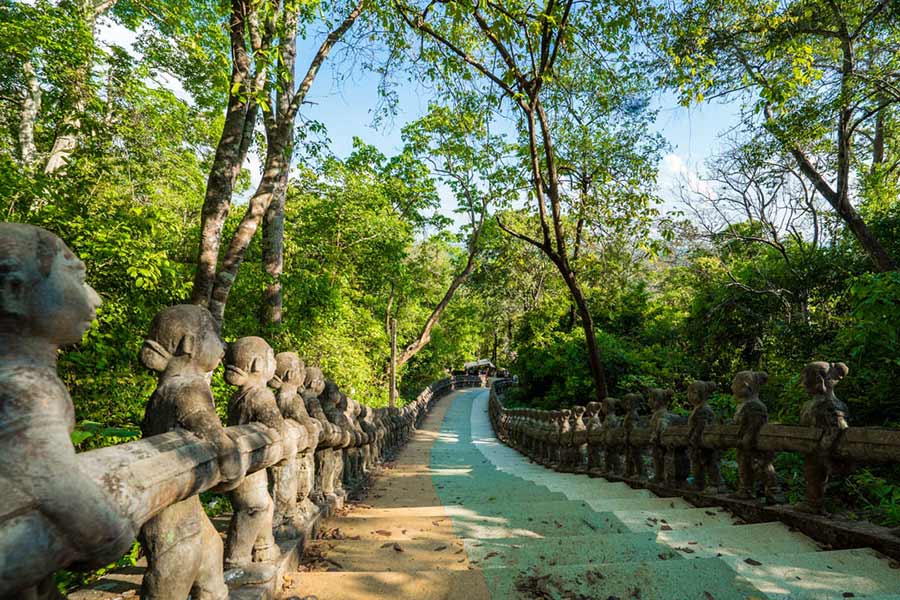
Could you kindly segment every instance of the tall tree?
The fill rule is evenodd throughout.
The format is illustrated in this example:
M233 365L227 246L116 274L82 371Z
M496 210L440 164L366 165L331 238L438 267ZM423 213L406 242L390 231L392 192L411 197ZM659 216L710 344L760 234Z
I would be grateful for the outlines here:
M322 65L334 47L359 17L364 7L364 0L332 7L292 1L283 2L267 1L257 5L236 1L232 3L230 26L232 54L232 79L226 123L211 172L203 209L198 265L195 277L193 302L207 305L215 318L221 323L230 292L248 247L265 216L269 227L265 245L267 269L273 279L266 294L266 318L271 321L281 321L281 288L279 280L283 263L283 236L284 194L293 155L294 125L298 112ZM219 259L223 226L231 207L233 185L250 142L259 111L262 115L266 142L262 176L233 235ZM338 13L337 22L313 54L303 77L297 82L295 76L297 36L301 25L307 25L330 7Z
M759 1L705 0L680 4L665 21L660 33L672 82L680 88L685 103L703 99L705 95L744 96L750 106L745 116L766 130L796 162L797 168L835 212L868 255L878 272L895 270L898 263L872 231L857 208L859 195L854 188L854 179L871 171L897 177L900 155L893 151L893 164L885 164L883 123L900 105L900 88L896 85L900 69L900 30L897 26L900 6L889 0L832 0L824 3L808 0L775 3ZM870 130L870 142L858 134ZM871 150L859 152L866 143Z
M405 127L403 132L407 151L428 163L432 172L453 196L457 204L456 212L465 216L464 232L465 262L453 277L441 298L430 313L414 338L398 354L396 362L398 367L403 366L430 342L433 330L457 291L468 279L475 268L481 249L480 239L485 222L494 206L508 202L513 190L514 179L504 160L511 150L501 137L491 134L489 115L485 110L483 99L480 94L460 94L451 106L431 105L426 116Z
M615 66L631 52L631 3L551 1L544 3L522 0L501 3L488 0L433 2L414 2L394 0L393 4L406 25L420 36L423 46L421 56L437 66L431 69L432 75L455 85L475 77L491 84L498 95L514 107L525 138L525 154L530 174L529 194L537 209L540 231L537 235L517 230L499 220L498 224L507 233L538 248L557 268L571 295L584 331L591 373L597 399L607 397L607 384L588 301L572 263L570 244L564 225L565 206L555 125L546 101L565 63L565 57L580 47L589 48L594 58L592 64L606 74L592 73L598 82L615 80Z

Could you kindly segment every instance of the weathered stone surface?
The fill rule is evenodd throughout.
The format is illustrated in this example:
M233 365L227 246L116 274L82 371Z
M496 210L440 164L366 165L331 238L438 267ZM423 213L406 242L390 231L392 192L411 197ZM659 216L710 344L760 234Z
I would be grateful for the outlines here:
M0 563L0 596L42 596L54 587L47 577L56 568L74 563L81 567L97 567L114 559L128 548L135 536L136 526L80 468L70 436L74 426L74 409L69 394L56 372L56 355L60 346L78 343L95 318L101 299L84 280L85 266L58 237L40 228L22 224L0 223L0 484L4 491L4 509L0 519Z
M821 428L822 434L818 449L805 455L804 466L804 474L806 486L806 499L794 508L803 512L822 513L826 486L833 471L842 466L847 470L847 465L836 465L833 461L833 453L843 433L848 427L849 412L845 404L834 395L834 388L840 380L848 374L849 368L843 363L812 362L804 367L802 374L802 381L805 389L812 398L802 406L799 423L803 426Z
M164 309L155 317L141 351L141 360L145 366L159 373L158 387L148 402L141 428L144 436L148 437L180 429L190 432L212 443L218 456L219 472L230 481L243 477L238 446L226 433L215 410L214 398L207 377L218 365L225 350L217 332L217 325L206 309L193 305L181 305ZM139 537L147 559L147 568L142 582L141 595L144 599L195 596L218 600L226 598L228 593L223 574L223 544L196 495L170 505L144 524Z
M274 568L271 564L280 554L273 535L272 524L274 504L269 493L266 471L259 471L248 476L231 493L233 512L225 547L225 566L229 569L240 569L240 577L232 576L231 583L248 584L263 583L275 576ZM274 430L284 438L287 430L286 423L279 410L274 395L266 384L275 376L276 366L274 352L262 338L250 336L236 340L229 346L226 356L226 380L239 388L229 401L228 420L230 425L258 422ZM283 459L292 457L296 452L296 440L291 440L292 445L285 450Z

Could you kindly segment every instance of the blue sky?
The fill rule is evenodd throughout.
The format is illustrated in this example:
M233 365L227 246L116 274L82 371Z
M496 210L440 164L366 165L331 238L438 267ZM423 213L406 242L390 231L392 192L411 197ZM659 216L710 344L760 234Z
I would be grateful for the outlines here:
M332 151L339 156L346 156L351 149L353 137L358 136L387 155L395 154L401 147L401 129L404 124L424 114L432 92L420 85L409 84L398 89L399 99L396 118L377 127L373 125L374 112L378 104L378 76L354 68L349 77L336 77L335 69L340 69L341 76L347 72L347 64L339 54L326 61L307 97L308 104L301 109L304 117L322 122L327 129ZM660 164L658 180L658 193L664 201L663 210L674 207L674 189L684 182L693 187L703 186L702 174L704 162L720 150L722 135L737 124L739 113L735 104L706 103L688 108L679 105L671 93L661 93L652 100L652 107L659 111L655 127L668 141L669 147ZM100 40L130 49L135 37L134 33L106 19L100 26L98 36ZM298 57L298 71L305 71L304 58L311 55L313 44L300 43ZM163 84L185 100L190 100L177 81L163 76ZM258 158L250 157L247 166L256 181L260 168ZM446 197L442 211L448 214L452 212L453 201Z

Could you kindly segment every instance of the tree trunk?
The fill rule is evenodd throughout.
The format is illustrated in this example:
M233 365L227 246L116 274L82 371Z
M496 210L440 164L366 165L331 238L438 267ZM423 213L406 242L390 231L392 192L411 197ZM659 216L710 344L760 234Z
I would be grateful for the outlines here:
M278 135L269 140L264 171L260 182L253 196L250 200L244 215L230 242L223 259L221 268L216 275L209 303L209 309L216 321L221 325L224 319L224 312L231 289L251 241L276 194L283 175L288 171L291 157L282 135Z
M34 161L36 150L34 135L35 122L41 106L41 91L32 61L28 58L22 66L26 81L26 87L23 98L20 116L19 141L20 158L24 167L29 170Z
M607 396L608 392L598 344L596 338L593 321L588 306L587 301L573 271L569 267L566 260L558 262L554 261L561 273L576 306L583 327L591 374L595 385L596 400L603 401Z
M223 129L209 174L203 206L201 212L201 225L198 248L198 259L191 300L194 304L209 306L216 275L222 231L230 210L234 186L251 141L256 119L256 104L246 99L247 87L250 82L251 61L247 51L244 35L245 9L239 1L235 0L232 4L231 20L229 26L232 50L232 73L230 81L228 104Z
M88 83L92 64L88 63L79 66L72 75L70 92L73 98L72 109L63 117L60 130L55 140L44 168L44 174L53 174L63 168L77 147L81 130L81 115L86 111L89 92ZM78 3L78 7L82 15L86 29L90 30L92 39L97 19L116 4L116 0L100 0L96 2L89 0L84 0Z
M262 310L262 324L280 325L283 317L283 301L281 276L283 272L284 256L284 231L285 209L288 173L286 169L281 175L266 213L263 225L263 262L265 270L269 278L264 294Z
M438 322L441 315L449 304L458 288L466 281L474 268L476 252L474 245L470 250L466 265L460 273L455 276L441 300L431 313L416 340L406 346L397 358L397 367L402 366L430 342L431 331Z

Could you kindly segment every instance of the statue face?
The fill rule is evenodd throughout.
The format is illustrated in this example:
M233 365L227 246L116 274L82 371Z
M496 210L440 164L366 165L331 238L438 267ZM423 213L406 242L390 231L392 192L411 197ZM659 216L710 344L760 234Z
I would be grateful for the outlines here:
M48 276L39 280L31 291L30 306L30 320L33 333L59 345L77 344L96 318L96 312L101 304L100 296L85 282L85 265L68 248L61 244L62 248L55 256Z

